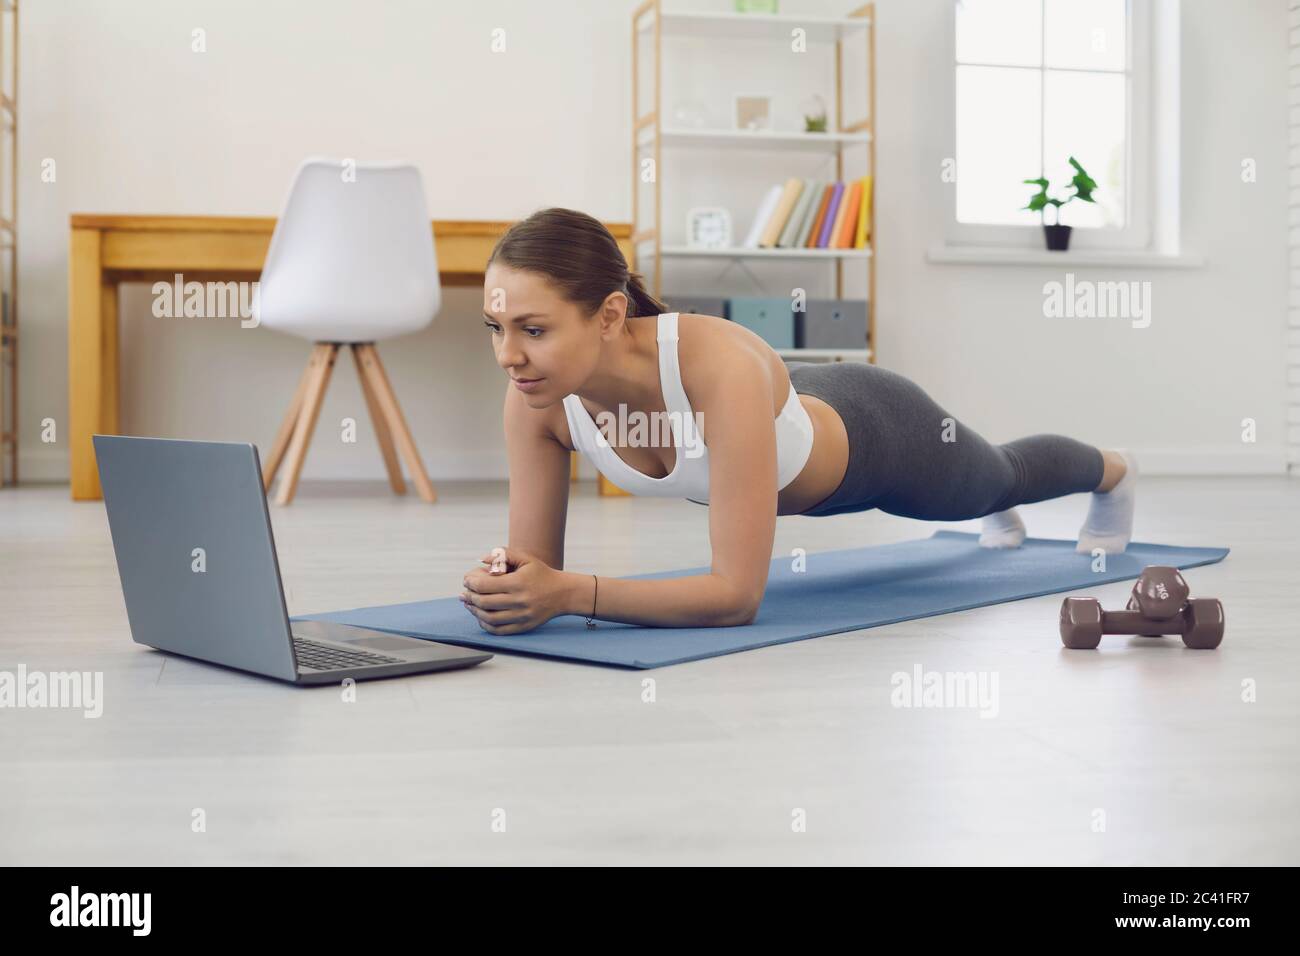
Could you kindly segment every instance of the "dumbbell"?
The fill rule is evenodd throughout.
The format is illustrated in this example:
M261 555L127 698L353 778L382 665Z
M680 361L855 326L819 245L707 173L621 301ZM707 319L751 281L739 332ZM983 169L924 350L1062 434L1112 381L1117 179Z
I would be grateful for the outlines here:
M1060 614L1060 632L1063 644L1068 648L1088 649L1097 647L1103 634L1130 634L1154 637L1169 634L1181 635L1186 647L1198 649L1212 649L1220 644L1224 631L1224 614L1222 604L1218 599L1187 599L1189 590L1178 569L1160 566L1146 567L1135 585L1125 611L1103 611L1097 599L1072 597L1064 599Z
M1146 616L1155 620L1166 621L1173 617L1186 602L1190 593L1189 587L1177 568L1166 566L1146 566L1134 585L1126 609L1140 611ZM1161 637L1161 633L1144 633L1140 636Z
M1190 589L1179 570L1173 566L1146 566L1135 583L1127 606L1127 610L1138 610L1153 620L1166 621L1175 616L1189 598Z

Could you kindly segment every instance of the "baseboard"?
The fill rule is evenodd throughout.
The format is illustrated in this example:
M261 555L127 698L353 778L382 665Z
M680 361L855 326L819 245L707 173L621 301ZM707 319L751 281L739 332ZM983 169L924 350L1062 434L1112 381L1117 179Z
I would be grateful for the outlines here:
M1149 476L1284 476L1295 473L1288 470L1288 448L1284 445L1260 445L1243 443L1184 448L1125 446L1136 454L1143 474ZM507 480L509 468L503 451L457 453L436 464L426 461L431 480ZM66 450L43 446L20 451L20 478L25 481L66 483L70 478ZM382 460L345 467L334 465L325 470L313 469L309 457L302 480L385 480ZM580 478L595 478L595 468L585 459L579 459Z
M507 480L508 466L504 452L486 451L482 452L460 452L438 463L437 468L426 458L424 462L432 482L466 480ZM20 481L68 483L70 474L67 451L43 446L31 450L20 449ZM343 481L372 480L386 481L386 473L377 449L373 460L355 465L333 463L326 467L314 467L310 453L304 465L301 480L339 480Z
M1150 476L1284 476L1288 474L1288 453L1284 444L1266 445L1251 443L1238 443L1188 448L1122 446L1136 454L1141 473Z

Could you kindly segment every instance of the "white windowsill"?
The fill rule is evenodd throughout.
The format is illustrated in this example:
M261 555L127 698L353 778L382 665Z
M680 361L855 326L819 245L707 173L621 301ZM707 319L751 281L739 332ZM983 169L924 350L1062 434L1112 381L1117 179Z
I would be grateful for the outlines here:
M1039 249L969 245L965 246L938 244L930 248L927 258L930 262L944 264L1031 265L1089 267L1093 266L1185 269L1202 267L1206 264L1203 256L1184 253L1166 254L1140 250L1071 249L1063 252L1048 251L1044 247Z

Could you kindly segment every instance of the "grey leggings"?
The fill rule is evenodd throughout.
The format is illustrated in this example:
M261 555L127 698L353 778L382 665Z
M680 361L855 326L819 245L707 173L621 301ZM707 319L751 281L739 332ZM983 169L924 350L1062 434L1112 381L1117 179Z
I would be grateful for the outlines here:
M1038 434L995 446L948 414L919 386L898 374L871 364L848 362L823 364L791 361L786 364L796 392L822 399L839 413L848 433L849 451L847 471L837 490L803 515L821 516L875 509L901 516L929 520L961 520L979 517L1018 505L1096 489L1102 478L1104 463L1101 452L1092 446L1061 435Z

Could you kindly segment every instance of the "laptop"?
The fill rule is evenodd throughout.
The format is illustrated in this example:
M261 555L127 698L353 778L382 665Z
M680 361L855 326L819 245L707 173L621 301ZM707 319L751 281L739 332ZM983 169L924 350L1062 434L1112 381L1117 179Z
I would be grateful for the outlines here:
M492 658L491 653L352 626L316 621L289 621L256 447L250 444L93 435L94 448L133 641L175 654L299 684L335 684L348 677L358 680L470 667Z

